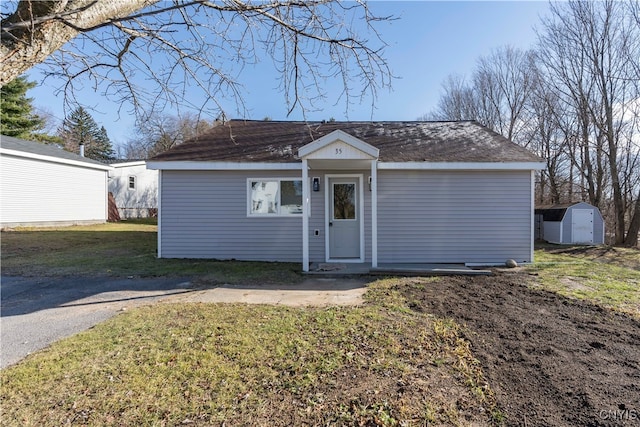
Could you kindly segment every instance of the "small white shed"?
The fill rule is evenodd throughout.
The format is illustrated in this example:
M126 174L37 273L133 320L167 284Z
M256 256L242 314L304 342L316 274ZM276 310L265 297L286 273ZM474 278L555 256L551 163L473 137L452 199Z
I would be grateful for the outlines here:
M7 136L0 136L0 223L2 227L31 226L47 226L102 223L107 221L108 209L107 175L111 167L105 164L66 151L54 145L48 145L32 141L27 141Z
M113 168L109 175L109 191L113 194L119 214L122 219L154 217L157 216L158 201L158 170L151 170L146 168L146 161L130 161L110 164Z
M550 243L563 244L604 244L604 220L598 208L585 202L576 202L567 204L548 206L540 206L535 209L535 237L546 241Z

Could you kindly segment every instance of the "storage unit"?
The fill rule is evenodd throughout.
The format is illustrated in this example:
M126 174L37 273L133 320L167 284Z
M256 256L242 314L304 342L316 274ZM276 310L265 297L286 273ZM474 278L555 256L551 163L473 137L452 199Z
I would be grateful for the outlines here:
M535 209L535 237L550 243L565 244L584 244L588 245L599 244L604 244L604 220L598 208L585 202L575 202L570 204L547 206L540 206Z

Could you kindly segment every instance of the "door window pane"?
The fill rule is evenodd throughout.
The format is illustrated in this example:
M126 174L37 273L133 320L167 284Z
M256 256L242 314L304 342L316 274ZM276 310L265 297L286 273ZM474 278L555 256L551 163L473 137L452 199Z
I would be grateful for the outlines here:
M333 219L338 220L343 219L356 220L355 191L356 187L354 183L335 183L333 186Z

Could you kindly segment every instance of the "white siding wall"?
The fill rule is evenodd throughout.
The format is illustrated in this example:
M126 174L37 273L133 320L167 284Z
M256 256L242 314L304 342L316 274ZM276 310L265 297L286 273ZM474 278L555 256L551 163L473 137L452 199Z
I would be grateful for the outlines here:
M501 263L511 258L519 262L531 262L531 171L478 171L400 171L380 170L379 174L378 211L378 246L379 262L434 262Z
M6 155L1 155L0 160L0 186L1 190L0 203L0 221L4 226L19 225L44 225L48 223L105 222L107 218L107 171L92 169L69 165Z
M204 258L302 262L302 217L247 217L247 178L290 177L300 178L300 171L275 172L271 171L242 172L228 171L211 172L207 171L163 171L161 175L161 237L162 258Z
M147 217L149 214L149 209L157 209L158 205L157 199L158 185L158 170L146 170L146 165L135 165L137 166L116 167L111 171L109 181L109 191L113 193L121 218L126 218ZM136 189L129 189L129 176L135 176L136 182Z

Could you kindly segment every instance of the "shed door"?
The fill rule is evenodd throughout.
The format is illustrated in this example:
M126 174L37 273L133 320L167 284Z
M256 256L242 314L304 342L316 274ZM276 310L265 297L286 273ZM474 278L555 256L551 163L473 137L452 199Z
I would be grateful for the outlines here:
M329 182L329 231L328 235L329 239L329 259L349 259L360 258L360 220L361 222L359 207L358 178L331 178Z
M593 231L594 225L593 210L589 209L574 209L572 212L572 243L589 244L593 244Z

